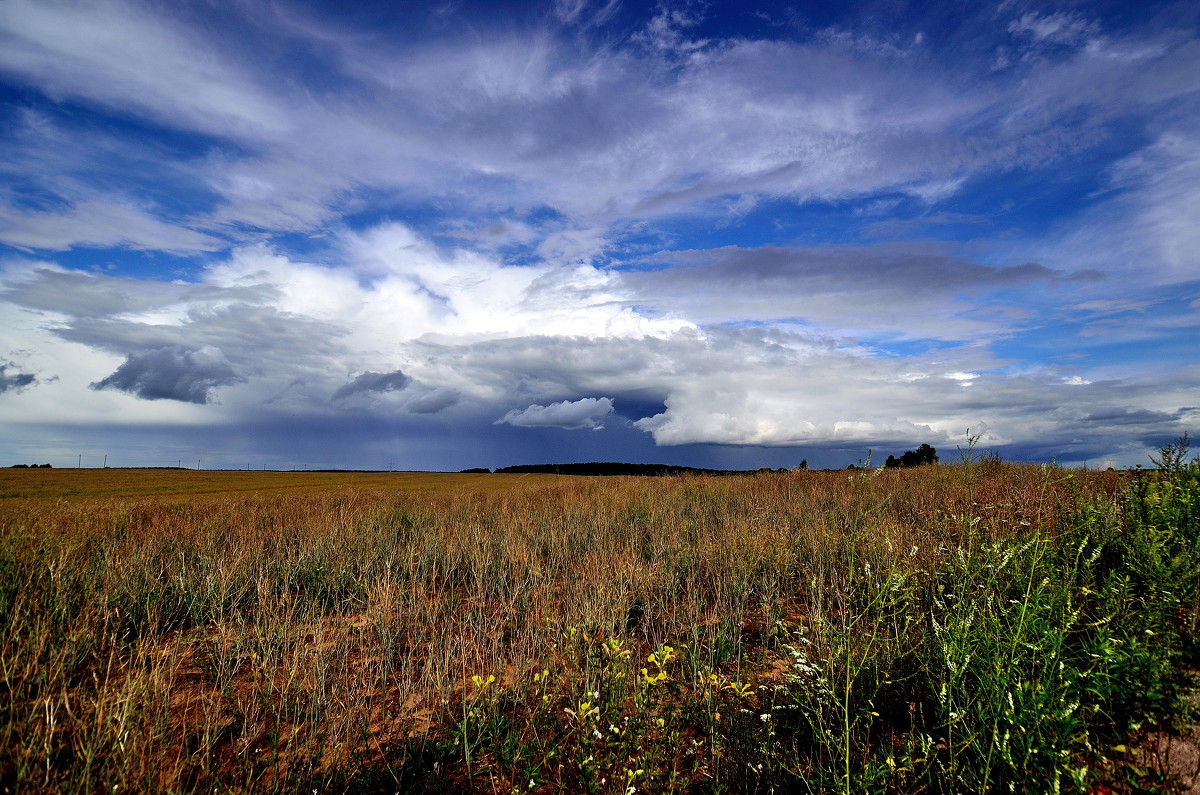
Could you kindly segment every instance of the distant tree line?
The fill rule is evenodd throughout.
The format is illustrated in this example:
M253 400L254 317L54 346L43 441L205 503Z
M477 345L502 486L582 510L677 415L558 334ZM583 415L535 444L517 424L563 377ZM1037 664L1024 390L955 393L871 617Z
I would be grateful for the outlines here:
M637 475L644 476L657 476L691 474L735 474L727 470L714 470L675 465L604 462L592 462L589 463L520 465L497 468L493 472L503 474L524 474L528 473L574 475L603 476Z
M48 463L45 463L40 465L34 464L15 464L10 467L12 468L52 468L52 465Z
M698 475L744 475L759 472L786 472L786 469L730 470L709 469L675 465L604 462L587 463L516 465L489 470L485 468L473 468L460 471L464 473L533 474L554 474L584 476L649 476ZM803 461L800 468L807 469L807 461Z
M889 455L885 463L885 468L908 468L937 463L939 459L935 448L926 443L914 450L907 451L899 458Z

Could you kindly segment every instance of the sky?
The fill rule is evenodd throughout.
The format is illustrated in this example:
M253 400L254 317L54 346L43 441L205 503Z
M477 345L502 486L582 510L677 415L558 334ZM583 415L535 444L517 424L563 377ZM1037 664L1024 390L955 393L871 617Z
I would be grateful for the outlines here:
M633 2L629 0L374 2L239 0L235 2L0 0L0 464L453 470L519 464L625 460L724 468L841 467L931 444L950 462L970 437L1005 460L1099 467L1149 465L1148 454L1200 424L1200 6L1192 2Z

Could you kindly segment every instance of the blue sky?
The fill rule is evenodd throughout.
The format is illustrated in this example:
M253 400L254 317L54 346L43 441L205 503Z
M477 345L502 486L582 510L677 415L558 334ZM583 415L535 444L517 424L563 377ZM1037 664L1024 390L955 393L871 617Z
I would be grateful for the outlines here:
M723 467L838 466L931 443L951 460L967 429L1007 459L1119 467L1148 462L1147 454L1200 422L1200 10L1192 3L649 3L555 0L542 3L100 2L0 1L0 463L167 465L448 469L594 460L649 461Z

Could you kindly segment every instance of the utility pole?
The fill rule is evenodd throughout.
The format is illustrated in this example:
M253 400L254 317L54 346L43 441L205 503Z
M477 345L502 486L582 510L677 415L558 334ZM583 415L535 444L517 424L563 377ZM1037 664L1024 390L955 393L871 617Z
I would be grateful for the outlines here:
M199 470L200 468L200 459L197 460L197 465L196 469Z
M107 468L107 459L108 455L106 453L104 456L103 468Z

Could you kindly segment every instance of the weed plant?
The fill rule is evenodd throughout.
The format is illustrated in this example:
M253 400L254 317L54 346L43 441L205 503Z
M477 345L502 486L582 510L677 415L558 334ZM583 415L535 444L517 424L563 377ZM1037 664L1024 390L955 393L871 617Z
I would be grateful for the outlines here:
M324 481L321 488L222 489L219 475L205 472L206 490L159 491L127 482L115 497L82 485L74 497L39 493L33 472L4 473L0 528L0 784L13 792L699 792L1086 792L1095 786L1151 787L1154 778L1128 750L1140 733L1182 721L1200 608L1200 469L1193 463L1139 476L1015 465L973 456L961 465L884 471L767 473L739 478L459 478L447 489L425 475L420 489L404 478Z

